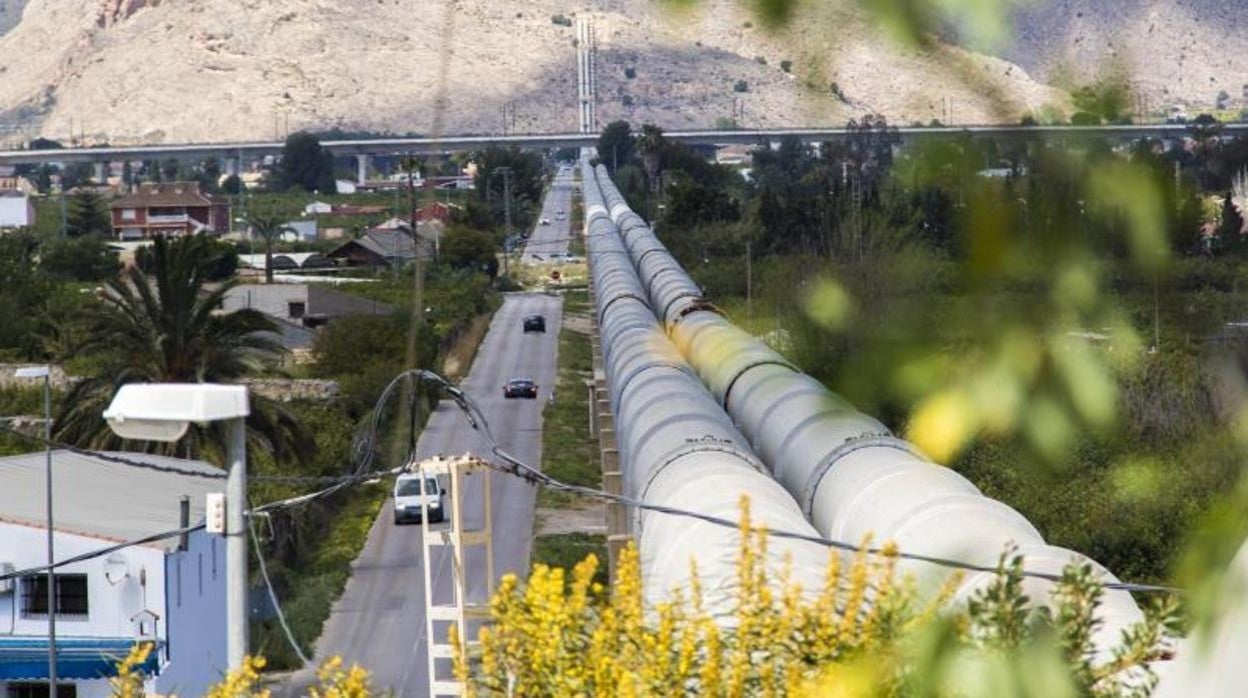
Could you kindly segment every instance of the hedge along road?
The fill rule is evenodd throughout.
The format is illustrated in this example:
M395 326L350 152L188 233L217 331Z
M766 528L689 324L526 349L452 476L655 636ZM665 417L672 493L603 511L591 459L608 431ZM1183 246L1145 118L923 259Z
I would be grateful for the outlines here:
M341 598L332 609L316 648L314 665L339 655L348 666L354 662L372 672L373 688L403 696L428 695L427 649L420 524L396 526L393 521L393 499L388 500L374 523ZM478 402L502 448L528 463L540 464L542 411L556 383L556 356L563 299L542 294L506 294L474 361L471 371L461 385ZM495 474L492 478L493 534L495 575L527 573L535 504L535 488L515 478ZM422 459L438 455L487 454L488 448L454 405L444 400L431 416L417 443L417 456ZM434 548L431 562L435 572L435 603L451 602L452 566L448 548ZM486 600L485 555L471 551L466 560L470 601ZM483 521L481 506L481 476L471 476L465 488L465 524L467 529L479 528ZM530 378L539 385L539 399L503 399L502 384L514 377ZM311 668L295 673L280 693L290 696L302 695L315 678ZM546 333L523 333L521 320L532 313L546 317ZM439 669L439 678L450 679L450 664Z

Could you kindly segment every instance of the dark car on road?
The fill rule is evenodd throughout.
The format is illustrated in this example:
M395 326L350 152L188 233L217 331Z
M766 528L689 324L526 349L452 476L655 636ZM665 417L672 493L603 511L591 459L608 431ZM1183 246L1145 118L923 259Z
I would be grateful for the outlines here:
M532 380L520 378L514 378L506 383L503 387L503 393L505 398L517 398L536 399L538 395L538 386Z
M540 315L530 315L523 318L523 329L524 333L535 332L545 333L546 329L546 325L544 317Z

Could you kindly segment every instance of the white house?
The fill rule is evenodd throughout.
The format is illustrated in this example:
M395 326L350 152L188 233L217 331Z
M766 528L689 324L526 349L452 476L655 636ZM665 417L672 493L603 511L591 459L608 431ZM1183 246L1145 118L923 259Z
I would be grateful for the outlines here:
M101 698L110 694L108 678L115 675L115 662L137 642L152 642L156 648L145 667L147 693L198 696L221 677L226 666L225 539L199 530L186 536L128 547L58 568L55 578L58 695L74 698ZM53 451L54 534L55 558L61 560L181 527L182 497L188 498L190 523L202 522L206 493L225 489L222 471L205 463L143 454L119 454L129 459L191 471L212 477L149 470L64 451ZM48 660L48 588L46 572L0 581L0 698L47 696ZM40 452L0 458L0 576L46 565L45 453Z
M0 195L0 229L28 227L35 224L35 209L29 197L23 192L16 190L1 190Z

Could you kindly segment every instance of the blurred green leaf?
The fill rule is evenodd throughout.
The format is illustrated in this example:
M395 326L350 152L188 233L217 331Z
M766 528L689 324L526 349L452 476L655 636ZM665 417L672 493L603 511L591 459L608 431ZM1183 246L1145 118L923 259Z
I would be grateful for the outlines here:
M1128 240L1133 259L1142 269L1155 270L1161 268L1169 255L1163 223L1166 219L1161 206L1163 199L1156 181L1146 170L1116 159L1093 167L1087 179L1087 194L1089 206L1094 212L1107 217L1121 217L1127 224Z
M843 285L833 279L826 278L819 281L810 295L807 302L807 310L811 318L827 329L834 331L844 328L853 314L853 299Z

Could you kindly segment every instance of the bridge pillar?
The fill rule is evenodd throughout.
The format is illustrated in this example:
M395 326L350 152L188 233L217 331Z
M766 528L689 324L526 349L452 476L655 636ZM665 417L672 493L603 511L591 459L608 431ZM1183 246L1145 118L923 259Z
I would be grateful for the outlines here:
M222 158L220 163L222 172L225 176L238 176L240 172L239 158L232 156L228 156L223 158Z
M108 163L104 162L94 162L93 165L94 166L93 181L102 185L107 184Z
M364 154L356 155L357 163L357 184L366 184L371 170L371 155Z

